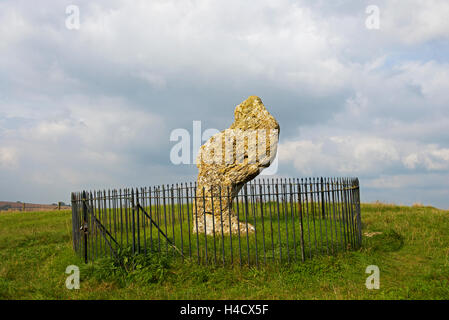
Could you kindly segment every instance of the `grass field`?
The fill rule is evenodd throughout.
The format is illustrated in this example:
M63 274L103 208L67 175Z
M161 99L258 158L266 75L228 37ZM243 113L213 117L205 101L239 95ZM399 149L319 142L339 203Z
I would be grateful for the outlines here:
M362 210L363 244L361 250L339 253L333 256L321 256L307 261L284 266L253 268L199 266L188 262L183 264L169 256L124 257L126 270L118 266L111 259L100 259L94 264L85 265L73 252L71 238L71 215L69 211L53 212L9 212L0 214L0 299L449 299L449 212L427 207L410 207L380 204L363 204ZM65 287L66 267L70 265L79 265L81 270L81 289L69 290ZM380 269L380 290L368 290L365 286L366 275L365 270L368 265L377 265Z

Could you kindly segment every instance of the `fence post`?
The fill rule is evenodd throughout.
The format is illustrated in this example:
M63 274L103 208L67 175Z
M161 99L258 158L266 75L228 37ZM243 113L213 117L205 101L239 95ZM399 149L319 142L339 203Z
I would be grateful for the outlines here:
M87 210L86 197L86 193L84 190L82 194L83 210L83 225L82 230L84 233L84 259L86 264L88 261L88 250L87 245L88 241L87 232L88 231L87 228L88 223L87 222Z
M358 229L359 247L361 247L362 243L362 230L361 217L360 198L360 193L359 180L357 177L355 180L355 184L356 188L355 190L356 200L355 198L356 208L357 223Z
M72 214L72 238L73 246L74 250L78 253L77 247L76 226L76 219L78 215L77 212L76 197L75 193L72 192L71 194Z
M303 232L304 234L303 225L303 214L301 198L301 185L299 182L299 180L297 180L298 192L298 206L299 210L300 228L300 234L301 240L300 238L301 248L301 255L302 261L305 261L305 254L304 241L304 237Z
M321 198L322 214L322 218L324 219L326 218L325 207L324 190L323 178L322 176L320 181L321 183Z
M131 192L131 198L132 216L132 222L131 220L132 226L132 251L133 255L136 251L136 247L135 231L135 201L134 194L134 190L132 187Z
M245 184L243 188L244 190L244 200L245 208L244 206L245 212L245 216L246 234L247 251L248 265L249 267L250 265L250 255L249 240L248 221L248 213L249 209L248 205L247 186L247 184Z
M137 219L137 252L139 253L141 252L141 248L140 231L140 210L139 205L140 207L139 195L139 191L137 187L135 195L136 198L135 205L136 203L135 208L137 216L136 221Z

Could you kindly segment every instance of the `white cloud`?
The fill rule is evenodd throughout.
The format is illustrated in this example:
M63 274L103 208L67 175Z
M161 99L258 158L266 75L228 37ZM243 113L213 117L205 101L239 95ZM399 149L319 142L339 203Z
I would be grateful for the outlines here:
M300 139L285 142L280 145L279 150L280 161L285 164L292 163L299 174L308 175L341 175L346 176L357 175L368 177L385 174L393 170L408 171L413 174L416 169L422 168L430 172L449 170L449 149L443 148L433 144L428 145L412 144L398 140L389 140L367 136L359 136L355 133L348 136L326 136L318 137L312 140L304 140Z
M82 96L68 96L61 102L65 112L61 115L37 121L30 126L20 127L15 133L17 138L34 143L63 143L71 140L76 141L91 149L97 150L117 150L129 146L140 146L150 148L157 146L165 137L161 135L165 127L165 120L160 116L128 104L124 99L103 97L93 99ZM150 135L153 139L147 139Z
M313 141L307 140L289 141L281 144L279 148L280 161L285 163L291 161L296 169L302 174L309 175L321 175L325 174L338 175L369 175L381 173L386 168L394 164L399 158L398 151L391 141L371 137L367 136L363 137L349 136L332 136L330 137L321 137Z
M17 164L17 150L11 147L0 147L0 168L5 168L7 169L15 167Z
M90 148L109 148L113 150L128 146L135 146L145 148L152 148L157 146L163 141L169 138L162 135L165 128L165 120L160 116L149 111L142 110L129 105L121 99L109 98L102 98L91 101L74 97L73 99L68 99L69 108L72 118L79 122L78 135Z
M8 47L16 44L26 37L32 34L33 27L32 26L21 13L20 11L12 7L7 3L3 1L0 5L0 21L3 21L0 25L0 52Z
M419 163L419 157L417 153L412 153L405 156L404 156L402 161L407 169L415 169L416 167Z
M406 167L413 169L419 166L423 167L429 171L434 171L449 170L449 148L440 148L436 145L432 144L423 147L418 151L406 156L403 161Z
M408 0L405 6L404 1L398 0L390 0L385 2L382 12L381 19L382 27L393 37L401 42L408 44L417 44L429 41L449 38L449 21L447 17L449 14L449 3L444 0Z
M424 63L414 62L407 62L399 66L398 69L403 73L402 80L405 85L410 85L418 87L425 98L441 104L448 104L447 88L449 87L449 63L438 63L434 61L429 61Z
M195 80L207 84L212 77L218 80L224 78L239 81L258 77L262 77L279 85L294 89L300 86L306 86L309 91L319 94L340 88L341 78L346 76L344 66L335 56L334 51L338 38L328 30L328 26L322 21L316 18L311 10L284 0L274 3L268 0L260 1L255 5L234 0L225 2L195 1L191 2L169 1L148 1L120 2L113 8L93 3L86 8L81 8L85 13L77 39L84 45L96 47L95 52L85 53L113 64L118 68L125 66L142 70L136 73L152 85L162 86L174 78L179 81L179 75L192 73L198 75ZM78 50L73 44L68 43L69 49Z
M295 168L302 174L309 175L313 175L315 168L311 166L312 163L319 166L327 163L329 159L322 155L322 149L323 143L314 143L308 140L303 140L301 141L291 141L283 143L279 145L278 150L279 158L281 162L292 162Z
M413 192L413 196L417 196L420 192L424 195L427 193L434 193L436 196L438 193L445 194L449 194L449 189L439 187L446 184L449 175L445 174L427 173L411 173L404 174L382 175L377 177L364 179L363 183L366 188L381 190L391 190L396 192L398 190L408 190L409 192ZM406 200L410 203L417 202L421 202L423 197L421 195L420 199L409 198L404 200ZM388 195L384 196L388 198Z

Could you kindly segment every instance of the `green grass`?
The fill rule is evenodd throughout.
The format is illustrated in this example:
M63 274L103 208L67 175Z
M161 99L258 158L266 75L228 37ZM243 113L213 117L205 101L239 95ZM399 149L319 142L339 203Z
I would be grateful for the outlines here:
M310 260L279 266L268 266L259 268L217 267L197 265L193 262L182 263L170 255L131 256L126 252L121 252L123 267L108 258L100 259L95 263L86 265L73 252L71 238L71 212L22 212L0 214L0 299L449 299L449 212L427 207L411 207L377 204L363 204L362 209L362 219L363 233L381 232L370 237L364 235L362 248L356 251L340 252L332 256L317 256ZM66 266L75 264L81 267L81 289L69 290L65 288ZM377 265L380 269L380 290L368 290L365 286L366 277L365 270L368 265Z

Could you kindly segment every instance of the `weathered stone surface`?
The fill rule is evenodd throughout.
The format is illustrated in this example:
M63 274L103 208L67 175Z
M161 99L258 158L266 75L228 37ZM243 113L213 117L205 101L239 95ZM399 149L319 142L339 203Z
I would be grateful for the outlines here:
M213 230L220 234L223 226L223 232L227 234L239 232L246 233L246 223L240 223L232 208L232 201L245 183L255 178L264 168L268 167L275 158L280 127L275 118L267 111L260 98L255 96L251 96L235 108L234 115L234 122L229 128L213 136L200 148L197 159L197 166L199 170L197 182L197 214L194 220L193 231L203 233L206 225L206 234L213 234ZM248 232L254 231L254 227L248 224Z

